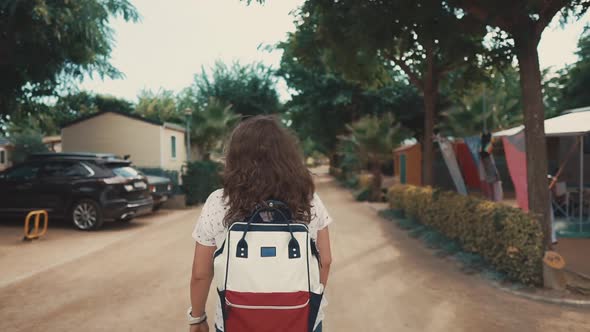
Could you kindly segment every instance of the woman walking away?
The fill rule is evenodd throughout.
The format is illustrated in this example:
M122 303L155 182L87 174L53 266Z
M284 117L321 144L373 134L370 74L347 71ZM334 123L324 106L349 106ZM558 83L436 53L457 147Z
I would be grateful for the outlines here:
M323 293L327 283L331 260L331 254L328 227L332 220L315 190L311 174L305 165L296 138L274 118L269 116L257 116L245 120L236 127L230 137L223 177L223 188L214 192L208 197L192 234L196 242L190 287L191 306L187 313L191 332L209 332L205 307L212 282L216 290L217 311L215 315L215 331L244 332L322 332L323 310L327 303Z

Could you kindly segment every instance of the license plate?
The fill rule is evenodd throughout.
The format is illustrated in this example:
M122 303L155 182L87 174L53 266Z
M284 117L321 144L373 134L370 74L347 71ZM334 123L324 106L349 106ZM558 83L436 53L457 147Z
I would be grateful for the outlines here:
M168 197L166 196L162 196L160 200L162 202L167 201Z
M145 189L147 188L147 184L144 182L135 182L134 185L135 188L138 189Z

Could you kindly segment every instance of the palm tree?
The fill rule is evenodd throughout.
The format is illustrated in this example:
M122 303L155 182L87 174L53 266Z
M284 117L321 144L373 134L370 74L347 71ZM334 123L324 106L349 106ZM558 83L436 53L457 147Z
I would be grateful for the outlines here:
M148 90L142 90L138 96L138 103L135 109L135 113L149 119L164 122L178 122L182 123L182 118L181 114L178 110L173 92L169 90L162 90L155 92Z
M202 160L209 160L211 152L221 149L221 144L224 138L232 129L239 119L241 115L235 114L232 110L232 105L223 102L211 96L205 106L194 112L192 116L191 135L191 140L195 142L202 155Z
M380 117L367 115L351 125L346 125L351 134L341 139L351 142L356 148L357 153L360 160L369 165L369 169L373 177L370 191L369 200L374 201L380 200L381 196L381 190L382 176L381 171L383 163L387 160L392 158L392 151L401 142L404 137L404 133L399 124L395 120L392 114L387 113Z
M523 122L522 107L518 74L515 69L510 67L503 70L494 69L489 72L489 81L474 85L467 92L451 93L450 98L453 106L442 112L443 121L440 122L439 128L442 134L459 137L480 134L484 129L485 122L488 131L492 131L510 128Z

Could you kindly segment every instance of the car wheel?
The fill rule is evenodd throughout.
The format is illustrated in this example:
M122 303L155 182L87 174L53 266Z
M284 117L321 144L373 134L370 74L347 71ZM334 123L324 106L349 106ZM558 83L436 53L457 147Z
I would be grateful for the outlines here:
M93 230L97 229L101 227L104 221L102 217L102 212L100 206L93 200L84 199L79 201L74 204L71 211L71 215L72 221L75 227L80 230Z
M162 206L162 204L157 204L152 207L152 211L155 212L159 210L160 210L160 209Z
M118 220L119 222L124 223L128 223L130 222L135 218L131 217L125 217L127 218L122 218Z

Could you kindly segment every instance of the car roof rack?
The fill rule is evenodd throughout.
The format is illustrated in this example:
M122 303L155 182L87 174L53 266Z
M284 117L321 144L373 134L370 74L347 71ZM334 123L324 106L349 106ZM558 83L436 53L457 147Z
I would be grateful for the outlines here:
M76 159L91 160L109 162L125 163L129 163L130 161L126 159L121 158L114 154L104 153L94 153L80 152L78 153L49 152L45 153L34 153L29 156L28 160L58 159Z

